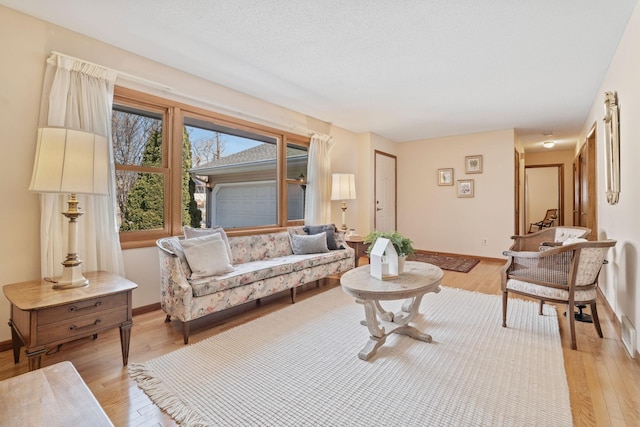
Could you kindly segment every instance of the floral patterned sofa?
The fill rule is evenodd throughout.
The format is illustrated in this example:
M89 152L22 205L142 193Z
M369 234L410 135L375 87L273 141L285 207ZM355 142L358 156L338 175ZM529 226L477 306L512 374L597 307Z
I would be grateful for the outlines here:
M302 226L290 228L286 231L253 235L228 237L233 271L219 275L192 279L190 266L185 257L181 247L184 237L172 237L160 239L156 242L159 250L161 277L161 306L166 315L167 323L173 316L182 322L184 344L188 343L190 324L192 320L289 289L291 294L292 303L295 303L296 288L301 285L344 272L354 267L354 250L345 244L344 233L336 231L335 240L340 249L319 253L297 255L293 253L290 234L306 235Z

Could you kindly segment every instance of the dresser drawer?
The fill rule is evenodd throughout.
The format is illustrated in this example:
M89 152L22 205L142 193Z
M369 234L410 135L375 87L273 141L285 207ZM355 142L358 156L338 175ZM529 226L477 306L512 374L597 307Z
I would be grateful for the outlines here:
M67 304L40 310L38 314L38 324L41 326L51 323L58 322L67 319L74 319L88 315L102 312L117 307L126 307L128 300L128 293L125 292L82 301L75 302Z
M128 311L126 305L109 310L104 310L98 313L86 314L70 319L66 319L45 325L38 325L37 340L37 345L44 345L55 342L92 335L102 330L115 327L126 321L128 316Z

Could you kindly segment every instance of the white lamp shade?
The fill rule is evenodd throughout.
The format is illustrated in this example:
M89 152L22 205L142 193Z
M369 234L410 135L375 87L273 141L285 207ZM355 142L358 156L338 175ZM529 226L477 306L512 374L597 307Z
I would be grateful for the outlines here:
M355 175L353 174L332 174L332 187L331 200L348 200L356 198Z
M55 127L43 127L38 129L37 145L33 171L29 191L51 193L96 194L105 195L109 193L108 176L109 157L108 152L108 142L105 137L84 131Z

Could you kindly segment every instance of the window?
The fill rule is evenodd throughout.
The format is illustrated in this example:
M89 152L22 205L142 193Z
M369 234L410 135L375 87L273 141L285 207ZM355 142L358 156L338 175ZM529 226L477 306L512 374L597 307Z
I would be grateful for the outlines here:
M162 236L182 234L182 226L203 227L222 226L228 231L280 227L303 224L309 138L238 120L193 107L117 87L115 93L112 120L113 147L116 166L116 186L120 232L123 247L145 246Z

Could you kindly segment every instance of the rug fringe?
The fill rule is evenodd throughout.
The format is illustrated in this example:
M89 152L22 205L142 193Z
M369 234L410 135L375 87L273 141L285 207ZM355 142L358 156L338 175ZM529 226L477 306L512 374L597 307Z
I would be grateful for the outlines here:
M192 427L205 427L211 424L204 420L195 410L191 408L170 390L166 387L162 381L158 379L154 372L142 363L133 363L129 365L128 370L130 377L138 383L138 387L142 389L158 407L172 417L175 421L181 425Z

